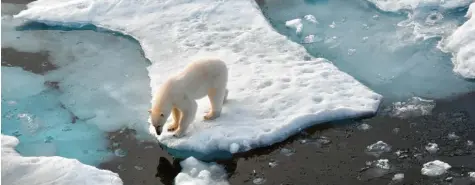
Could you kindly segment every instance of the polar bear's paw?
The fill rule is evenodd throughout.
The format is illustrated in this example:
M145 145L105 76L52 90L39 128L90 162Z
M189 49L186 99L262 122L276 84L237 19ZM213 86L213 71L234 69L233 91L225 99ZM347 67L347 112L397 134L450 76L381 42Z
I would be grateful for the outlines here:
M178 124L176 123L174 123L170 125L167 129L169 132L173 132L173 131L177 130L178 126Z
M220 112L218 111L211 111L207 113L204 117L205 120L213 120L220 116Z

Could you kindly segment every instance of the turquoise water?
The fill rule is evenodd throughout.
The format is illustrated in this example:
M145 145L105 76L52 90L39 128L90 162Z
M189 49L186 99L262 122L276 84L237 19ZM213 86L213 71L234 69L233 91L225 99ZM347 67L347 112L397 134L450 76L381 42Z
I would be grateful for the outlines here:
M466 80L456 75L452 70L451 55L441 52L436 46L441 37L465 21L463 17L467 7L445 11L440 10L436 7L425 7L414 11L412 20L408 20L407 13L388 13L378 10L374 5L363 0L350 1L346 0L321 1L297 0L290 1L282 0L275 0L261 6L262 11L276 31L286 36L291 40L304 46L311 55L329 59L341 70L349 74L375 91L383 95L386 102L405 100L412 96L417 96L429 98L443 98L451 95L475 90L475 83ZM302 18L303 28L301 33L297 35L296 30L285 26L285 22L296 18ZM319 24L313 24L302 17L309 14L314 16ZM315 35L313 43L304 42L307 35ZM407 25L412 22L420 27L418 28L398 26L398 24ZM426 36L425 40L415 36Z

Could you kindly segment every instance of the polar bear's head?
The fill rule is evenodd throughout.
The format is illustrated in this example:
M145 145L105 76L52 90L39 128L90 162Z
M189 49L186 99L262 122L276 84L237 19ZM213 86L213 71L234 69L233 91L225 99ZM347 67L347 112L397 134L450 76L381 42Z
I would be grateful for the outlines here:
M149 111L151 118L151 122L152 124L155 128L157 135L160 135L161 131L161 128L166 122L171 113L172 106L167 104L168 103L158 103L157 105L152 107Z

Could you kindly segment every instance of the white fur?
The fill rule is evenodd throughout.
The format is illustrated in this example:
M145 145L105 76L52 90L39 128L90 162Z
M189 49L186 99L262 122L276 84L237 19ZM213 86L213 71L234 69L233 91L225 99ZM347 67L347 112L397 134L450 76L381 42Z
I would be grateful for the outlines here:
M212 109L205 117L205 119L214 119L220 115L222 108L222 106L227 96L227 91L226 87L228 79L228 70L225 63L219 59L209 58L196 60L187 65L183 71L171 77L164 82L156 94L154 94L154 99L151 111L150 109L152 124L157 128L165 123L174 107L181 111L182 118L175 121L174 125L178 126L175 131L175 136L180 136L188 127L190 123L194 120L197 108L196 100L200 99L208 95ZM214 94L209 93L214 90Z

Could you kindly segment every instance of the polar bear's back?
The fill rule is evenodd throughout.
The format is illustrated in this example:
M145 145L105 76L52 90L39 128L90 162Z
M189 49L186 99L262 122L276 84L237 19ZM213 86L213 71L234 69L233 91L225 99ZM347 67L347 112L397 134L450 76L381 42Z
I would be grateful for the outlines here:
M177 75L176 80L182 81L179 83L187 87L182 87L187 89L187 94L194 98L199 98L206 95L209 88L225 88L227 84L228 76L228 69L226 65L222 60L214 58L206 58L193 61L185 67L185 68L181 73Z

